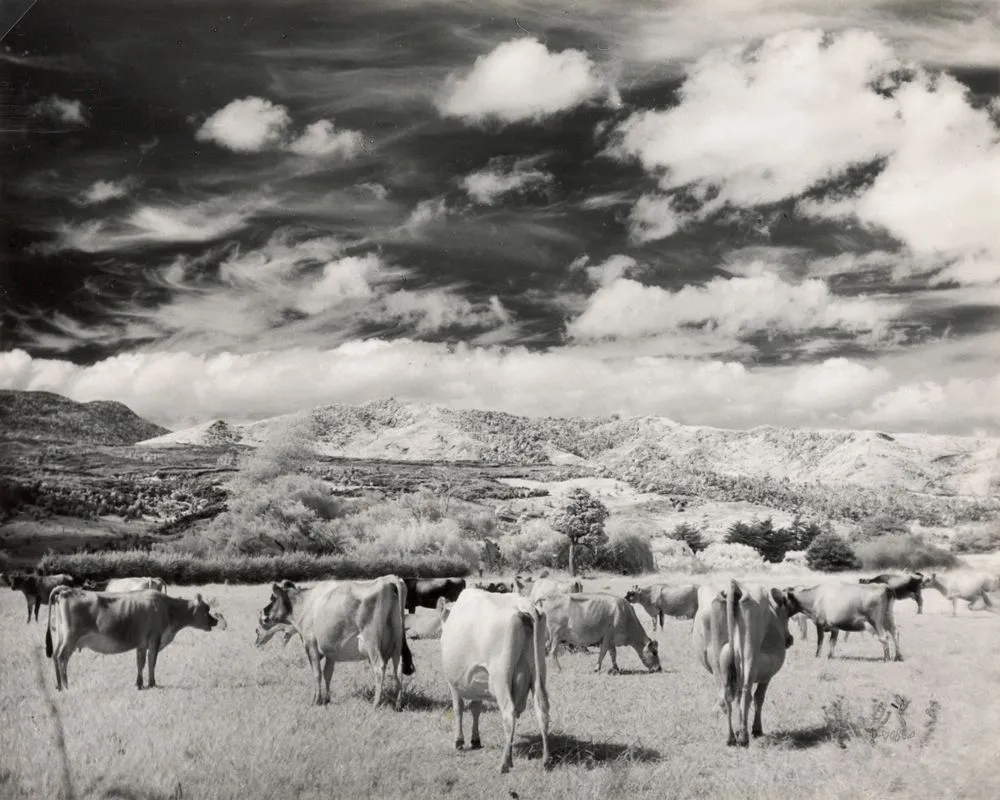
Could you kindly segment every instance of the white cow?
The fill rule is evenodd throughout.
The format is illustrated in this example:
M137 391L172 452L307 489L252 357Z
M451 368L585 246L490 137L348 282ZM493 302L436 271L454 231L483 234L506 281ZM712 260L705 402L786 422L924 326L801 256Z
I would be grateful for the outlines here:
M952 603L953 616L957 616L957 604L960 599L967 601L970 611L976 601L981 599L988 610L994 613L1000 613L988 596L988 592L997 591L999 582L997 577L986 573L972 572L955 572L942 574L933 573L923 578L923 588L935 588Z
M544 614L526 598L510 594L495 594L475 588L466 588L448 611L441 611L445 619L441 634L441 648L444 673L451 689L455 719L455 747L460 750L464 747L463 717L466 700L472 714L471 749L481 748L479 721L484 701L491 697L496 700L504 727L505 740L500 767L501 774L513 767L512 753L516 721L526 707L528 693L533 692L535 709L542 737L544 767L550 763L548 738L549 712L544 653L546 622Z

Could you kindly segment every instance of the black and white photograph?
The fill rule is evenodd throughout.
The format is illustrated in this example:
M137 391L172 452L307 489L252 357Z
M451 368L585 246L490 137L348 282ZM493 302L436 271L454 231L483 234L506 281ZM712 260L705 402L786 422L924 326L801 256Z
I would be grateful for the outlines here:
M694 800L995 800L1000 786L1000 0L0 0L0 800L173 800L291 798Z

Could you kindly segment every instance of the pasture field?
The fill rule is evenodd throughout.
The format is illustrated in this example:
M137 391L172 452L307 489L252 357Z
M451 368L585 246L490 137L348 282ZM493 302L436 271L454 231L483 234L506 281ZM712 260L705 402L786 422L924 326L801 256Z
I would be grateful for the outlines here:
M997 798L1000 790L1000 616L961 607L957 619L938 592L928 592L922 617L910 600L895 604L906 662L883 664L877 640L855 633L832 661L814 658L814 631L806 643L796 640L764 706L765 737L745 749L727 748L714 681L694 659L690 621L669 620L658 636L664 673L645 674L632 650L619 649L620 676L593 673L597 653L561 655L564 672L549 668L553 770L540 769L540 740L531 704L519 722L514 768L506 777L498 774L502 729L495 710L483 714L481 751L454 751L450 695L440 670L439 640L412 641L417 673L409 681L405 709L371 708L373 679L366 664L338 664L332 683L332 704L311 707L312 680L297 636L283 649L279 636L262 649L252 647L257 612L269 599L269 587L263 586L204 586L198 591L215 597L230 626L223 632L183 631L159 657L157 690L134 689L135 656L77 652L69 662L69 691L56 693L52 665L44 656L44 624L25 624L22 595L0 590L0 798L442 798L770 798ZM898 693L908 700L905 730L894 711L872 739L851 733L845 720L871 716L873 702L890 703ZM600 577L585 582L585 589L625 591L633 579ZM777 586L802 582L802 577L768 576ZM170 594L193 597L194 588L170 588ZM937 701L935 721L926 711Z

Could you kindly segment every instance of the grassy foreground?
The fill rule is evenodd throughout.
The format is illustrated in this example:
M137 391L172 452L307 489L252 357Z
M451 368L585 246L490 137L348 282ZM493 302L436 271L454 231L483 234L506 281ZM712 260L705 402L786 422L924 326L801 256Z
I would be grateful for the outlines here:
M372 680L366 664L338 664L332 684L333 703L325 708L309 707L312 685L298 638L283 649L277 639L259 651L252 646L256 614L269 596L268 586L205 586L199 591L216 598L230 625L225 632L184 631L160 656L157 672L160 689L139 692L134 689L135 657L78 652L69 663L70 690L56 694L52 666L44 656L44 625L24 624L22 596L0 589L0 798L314 798L345 797L422 798L770 798L994 798L1000 796L1000 716L996 700L1000 686L1000 617L961 608L956 620L939 594L929 592L922 617L909 600L896 605L906 662L882 664L879 644L868 635L853 635L833 661L813 658L814 639L793 646L763 708L766 737L746 750L726 748L712 679L694 660L689 622L669 620L659 638L664 673L641 674L635 652L619 650L623 676L594 675L595 653L561 655L564 672L549 669L554 770L541 771L539 737L531 707L521 719L513 772L499 776L501 725L495 711L483 715L483 751L454 752L449 694L440 672L438 640L412 642L417 667L404 711L370 707ZM897 693L909 699L907 740L893 716L872 741L850 734L850 721L870 714L873 701L891 702ZM588 580L586 589L625 591L630 579ZM941 705L934 724L925 713L933 698ZM774 576L775 583L792 584L802 579ZM195 589L171 589L172 594L193 596Z

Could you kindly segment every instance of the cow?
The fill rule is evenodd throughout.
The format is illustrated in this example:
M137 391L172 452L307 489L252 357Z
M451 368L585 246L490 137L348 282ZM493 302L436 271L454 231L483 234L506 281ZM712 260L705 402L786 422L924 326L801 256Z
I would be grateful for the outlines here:
M563 581L544 577L536 580L530 579L523 579L518 576L514 580L518 593L529 598L532 603L536 603L539 599L556 594L582 593L583 589L582 584L578 579Z
M923 602L921 591L924 577L920 572L906 575L882 573L871 578L859 578L859 584L882 584L888 586L893 592L894 598L898 600L911 598L916 602L918 615L922 614Z
M116 654L137 650L137 689L143 689L143 669L148 660L148 688L156 688L155 671L158 655L186 626L205 631L226 629L226 621L221 614L212 611L199 593L194 600L168 596L158 591L150 589L125 593L98 593L67 587L60 587L53 591L49 607L46 637L46 655L53 659L57 690L68 688L67 669L69 659L75 650L85 648L104 654Z
M479 583L475 584L476 588L489 592L502 594L515 592L515 590L511 584L503 582L490 582L486 583Z
M829 658L833 658L839 631L864 631L868 625L882 644L885 662L890 660L889 637L895 643L895 661L903 661L898 634L894 621L893 606L895 598L892 589L882 584L867 585L842 582L831 582L808 587L792 587L786 590L790 612L806 614L816 625L817 635L816 657L820 656L824 632L830 632Z
M325 581L305 590L288 581L273 584L270 600L259 614L256 644L261 647L272 635L270 631L280 625L288 640L290 627L301 636L316 683L312 704L323 705L330 703L329 685L337 661L368 661L376 675L376 687L373 706L378 706L383 692L386 668L391 660L397 687L396 709L401 708L404 696L402 676L414 674L412 655L406 642L404 620L406 589L403 579L392 574L368 581Z
M654 634L657 629L657 622L662 629L665 614L679 619L694 619L698 605L698 586L694 584L671 585L667 584L653 584L645 587L633 586L624 596L629 603L640 604L652 619L652 627Z
M619 674L616 655L616 646L631 646L649 672L663 671L658 655L658 645L646 633L631 605L623 598L604 593L575 593L571 594L554 594L542 598L535 603L546 615L549 637L549 655L561 671L557 653L560 643L565 642L579 646L598 644L600 648L595 672L600 672L605 654L610 653L612 665L609 674Z
M698 609L695 616L693 634L696 654L700 662L717 680L720 692L719 703L726 713L728 732L727 745L749 746L748 719L752 692L754 716L750 734L755 737L763 735L761 709L770 683L783 666L787 649L794 642L788 628L790 605L786 593L777 588L741 582L733 579L725 590L704 586L699 588ZM739 730L733 731L732 708L734 701L739 703Z
M3 579L12 590L23 592L27 605L27 623L31 623L32 609L34 607L34 616L37 623L40 606L49 604L52 591L57 587L61 586L76 587L78 583L77 579L68 574L62 573L51 575L41 575L36 572L28 575L14 573L9 575L2 575Z
M406 602L406 612L414 615L417 606L434 609L439 598L444 597L447 601L454 602L462 591L466 588L466 582L464 578L448 578L428 579L404 578L407 593Z
M956 572L939 575L935 573L923 577L923 587L937 589L952 605L952 617L957 616L957 607L959 599L967 601L970 611L977 600L982 599L987 610L993 613L1000 613L988 596L988 592L996 591L998 587L998 579L994 576L986 573L970 572Z
M512 753L516 722L526 707L529 690L533 693L534 705L542 739L543 768L551 762L548 738L549 714L544 647L546 636L545 614L525 598L518 595L491 593L471 587L461 594L450 610L442 611L444 622L440 641L443 669L451 690L455 722L455 748L461 751L464 747L463 716L467 700L472 714L471 750L481 748L479 721L484 701L493 698L498 705L504 729L505 739L500 765L500 773L506 773L513 765Z
M161 578L155 577L130 577L109 580L104 589L105 592L127 592L148 589L152 589L165 593L166 587L165 583Z

